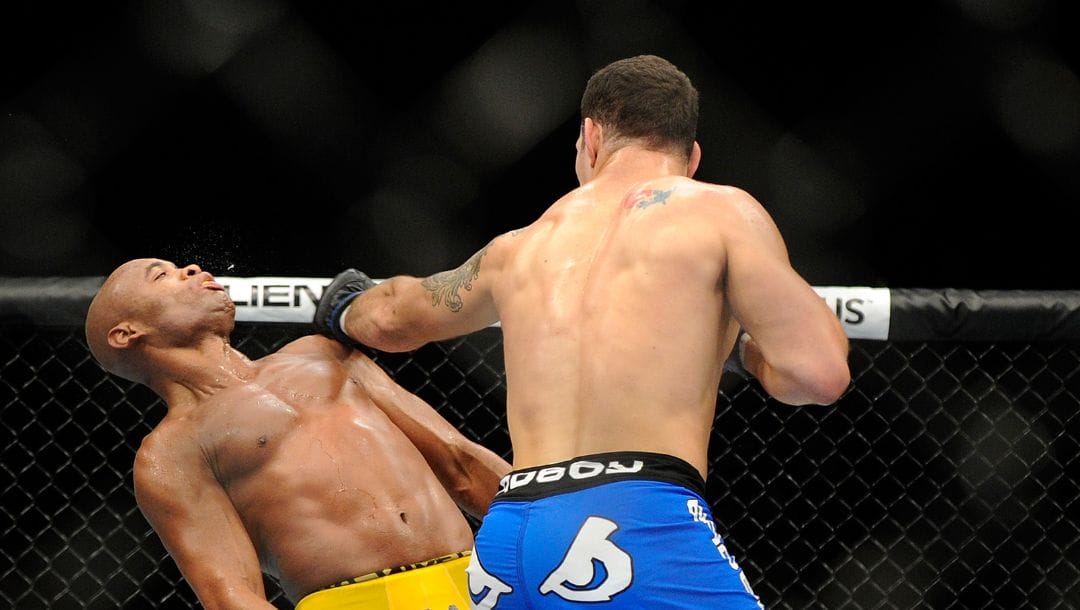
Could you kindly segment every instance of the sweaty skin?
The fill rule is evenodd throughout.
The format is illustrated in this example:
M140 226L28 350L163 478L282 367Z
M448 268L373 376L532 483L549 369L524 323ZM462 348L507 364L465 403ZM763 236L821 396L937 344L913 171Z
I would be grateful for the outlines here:
M461 510L481 518L508 464L486 449L468 441L428 405L396 384L368 357L321 336L302 336L275 353L252 361L227 344L235 307L222 287L195 266L180 268L156 259L140 259L121 266L104 284L88 315L87 336L96 357L108 369L149 386L165 399L169 411L138 448L133 473L138 505L206 607L267 608L261 572L276 576L293 602L312 591L381 569L417 562L472 548L472 531ZM124 350L140 350L134 362Z
M696 142L690 157L629 142L607 143L601 126L586 117L577 144L576 170L581 186L559 199L528 227L498 236L459 268L421 279L403 275L387 279L356 298L344 315L344 329L355 340L386 351L411 350L427 342L463 335L499 321L503 334L508 393L506 407L516 470L598 452L633 450L665 453L685 459L706 475L708 442L723 365L742 326L750 335L744 364L774 398L789 405L828 404L838 399L850 382L847 338L840 323L809 284L791 267L781 234L761 204L741 189L692 180L701 154Z

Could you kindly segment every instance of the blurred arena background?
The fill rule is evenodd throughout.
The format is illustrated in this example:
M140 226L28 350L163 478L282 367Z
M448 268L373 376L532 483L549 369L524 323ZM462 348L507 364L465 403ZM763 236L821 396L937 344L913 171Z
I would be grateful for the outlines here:
M0 11L0 276L102 275L127 258L151 255L200 264L219 275L297 275L329 277L345 266L359 266L374 276L428 273L459 264L495 234L524 224L576 182L572 169L578 100L590 71L618 57L647 52L667 56L693 77L702 94L700 139L706 155L697 178L743 186L767 205L787 237L795 265L813 284L1021 289L1075 288L1075 237L1080 212L1080 81L1075 40L1080 32L1077 3L1064 0L945 0L880 3L557 1L496 3L307 3L285 0L153 0L91 3L7 2Z
M701 90L701 179L745 187L770 210L787 239L794 265L813 285L938 289L957 309L925 304L941 336L853 342L855 385L837 409L775 409L755 385L727 379L719 397L709 497L761 594L777 608L1076 608L1080 583L1080 461L1080 360L1076 234L1080 226L1080 3L1069 0L952 0L823 3L563 0L496 3L309 3L296 0L159 0L83 3L13 0L0 7L0 436L0 599L18 608L192 608L196 602L134 504L129 481L134 448L163 413L163 404L146 389L106 377L88 357L78 322L57 329L36 320L83 307L94 280L130 257L155 256L200 264L217 275L330 277L348 265L380 278L396 273L425 274L458 265L496 234L525 224L576 183L573 167L579 98L590 72L616 58L642 53L663 54L686 71ZM470 434L506 453L499 335L480 334L382 362ZM1068 291L1061 301L1046 296L1052 333L1023 328L1007 295L995 308L949 289ZM236 344L255 357L306 329L264 323L238 328ZM954 337L980 312L993 337Z

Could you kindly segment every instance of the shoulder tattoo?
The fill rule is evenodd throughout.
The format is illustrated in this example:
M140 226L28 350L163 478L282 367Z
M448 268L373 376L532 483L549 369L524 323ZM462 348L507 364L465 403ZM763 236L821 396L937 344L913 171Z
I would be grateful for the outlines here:
M437 273L423 279L421 285L431 293L432 306L436 307L443 303L452 312L459 312L463 305L460 290L472 290L472 281L478 277L481 260L489 247L485 246L456 269Z
M666 204L668 199L675 189L672 188L667 190L644 189L632 192L627 195L623 202L623 207L628 209L634 207L643 209L659 203Z

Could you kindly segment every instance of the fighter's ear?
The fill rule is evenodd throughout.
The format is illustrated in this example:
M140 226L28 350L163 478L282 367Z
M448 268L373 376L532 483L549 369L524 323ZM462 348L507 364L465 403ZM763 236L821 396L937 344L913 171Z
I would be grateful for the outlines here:
M687 176L692 178L698 169L702 156L702 152L699 144L696 140L693 144L688 163Z
M115 349L126 349L135 343L145 332L141 329L129 322L121 322L110 329L107 335L108 344Z
M597 159L603 136L603 127L587 116L583 123L583 145L588 158L590 167L594 167Z

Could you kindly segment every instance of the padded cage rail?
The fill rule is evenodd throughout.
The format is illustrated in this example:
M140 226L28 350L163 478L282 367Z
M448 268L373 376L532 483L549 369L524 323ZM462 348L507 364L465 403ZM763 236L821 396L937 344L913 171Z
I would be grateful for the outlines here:
M767 608L1080 608L1080 291L987 291L819 287L818 291L842 320L852 340L852 387L835 406L793 408L772 401L754 381L725 377L718 394L706 492L721 532ZM0 608L199 608L197 601L136 506L131 487L131 465L140 440L164 414L164 404L147 389L104 374L89 356L81 327L86 307L103 278L0 278ZM432 344L408 354L372 354L401 384L425 398L466 434L509 458L500 329L489 328L460 339ZM239 309L233 344L254 359L303 334L327 278L222 278ZM275 607L292 608L269 577L266 586Z

